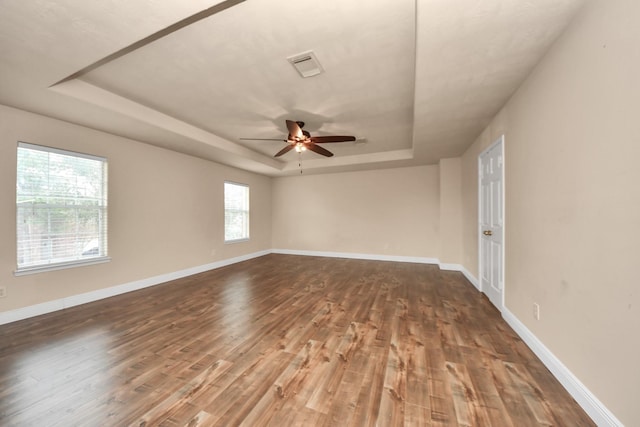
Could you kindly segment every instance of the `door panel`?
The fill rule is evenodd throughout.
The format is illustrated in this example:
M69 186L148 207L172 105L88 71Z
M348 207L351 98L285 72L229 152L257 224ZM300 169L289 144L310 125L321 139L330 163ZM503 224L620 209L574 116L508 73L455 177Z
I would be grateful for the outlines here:
M504 298L504 249L503 240L504 216L503 141L503 136L479 156L479 189L480 193L479 222L480 243L479 250L481 289L498 309L502 310Z

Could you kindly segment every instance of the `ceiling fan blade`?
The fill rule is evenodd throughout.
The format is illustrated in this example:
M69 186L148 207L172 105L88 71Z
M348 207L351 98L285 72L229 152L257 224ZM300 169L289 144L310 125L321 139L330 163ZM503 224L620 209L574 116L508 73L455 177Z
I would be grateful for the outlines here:
M309 150L313 151L324 156L328 157L332 157L333 153L313 143L305 143L305 147Z
M286 139L278 138L239 138L239 140L254 140L273 141L283 141L287 142L287 140Z
M294 146L293 144L289 144L273 156L276 157L277 157L281 156L294 148Z
M314 143L334 143L343 142L354 141L357 139L353 136L317 136L315 137L311 137L310 140Z
M286 120L287 130L288 128L289 134L289 138L293 139L296 138L301 139L303 138L303 134L302 130L299 125L295 122L294 121Z

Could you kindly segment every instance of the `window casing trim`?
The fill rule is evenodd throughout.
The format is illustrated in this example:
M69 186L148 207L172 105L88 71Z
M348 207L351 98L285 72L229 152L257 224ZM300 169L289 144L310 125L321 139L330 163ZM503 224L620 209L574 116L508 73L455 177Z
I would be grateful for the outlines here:
M54 263L43 265L19 268L14 271L14 276L21 276L45 272L65 269L77 267L87 266L89 265L106 263L111 261L111 257L107 256L102 257L96 257L85 260L78 260L66 262Z
M235 181L225 180L223 184L223 203L224 214L225 220L223 233L224 237L223 244L232 244L246 242L250 241L250 185L248 184L236 182ZM226 234L227 225L226 220L226 213L231 211L235 211L239 213L246 213L246 232L247 236L238 238L231 239L227 239ZM226 191L224 188L228 184L240 187L245 187L247 192L247 210L239 209L227 209L226 198Z
M230 244L246 242L250 241L250 238L239 238L241 239L226 240L225 239L224 244Z
M79 152L71 150L60 149L53 147L41 145L20 141L18 141L18 148L25 148L45 152L58 154L63 155L73 155L76 157L104 162L108 162L108 159L104 157Z
M14 276L20 276L58 270L104 263L112 261L107 252L108 238L108 215L107 211L108 201L108 191L107 187L108 179L108 159L105 157L64 149L21 141L17 141L17 148L70 157L94 161L102 163L102 176L101 181L102 189L102 200L104 203L100 204L96 207L87 208L83 206L78 206L74 207L67 205L46 204L40 205L34 205L39 209L46 207L51 207L60 209L65 208L78 211L87 210L97 210L99 217L98 221L105 224L100 226L100 245L104 254L96 256L84 257L72 257L72 259L60 259L56 260L51 258L46 262L37 264L33 263L20 266L18 264L13 272ZM16 219L18 219L19 206L24 202L17 201L16 206ZM18 179L20 176L20 164L17 164L18 172L17 171ZM21 237L17 229L17 238ZM15 197L19 197L18 192Z

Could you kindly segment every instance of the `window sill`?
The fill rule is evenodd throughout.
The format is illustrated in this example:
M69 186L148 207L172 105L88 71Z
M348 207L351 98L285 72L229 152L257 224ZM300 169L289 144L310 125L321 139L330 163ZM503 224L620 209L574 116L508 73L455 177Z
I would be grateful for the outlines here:
M247 238L243 238L241 239L229 240L225 240L224 244L231 244L238 243L247 242L251 239Z
M110 257L97 257L92 259L74 261L36 266L19 268L14 271L14 276L20 276L34 274L51 271L85 266L104 263L112 261Z

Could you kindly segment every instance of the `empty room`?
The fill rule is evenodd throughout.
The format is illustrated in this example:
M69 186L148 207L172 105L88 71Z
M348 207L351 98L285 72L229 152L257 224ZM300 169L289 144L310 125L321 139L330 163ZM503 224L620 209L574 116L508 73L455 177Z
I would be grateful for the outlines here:
M640 426L637 388L640 383L640 317L637 279L640 233L640 3L635 0L404 0L352 1L178 0L89 2L77 0L0 1L0 426Z

